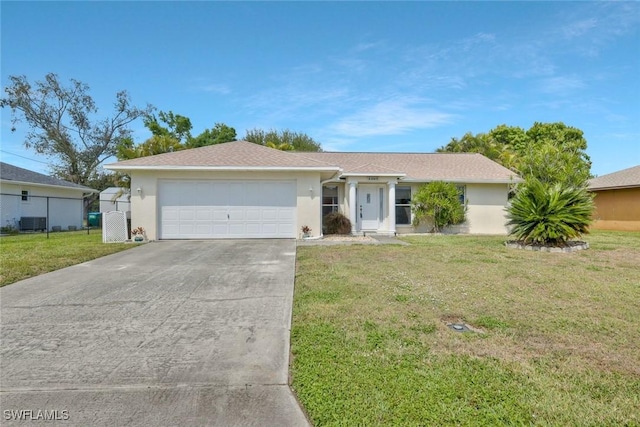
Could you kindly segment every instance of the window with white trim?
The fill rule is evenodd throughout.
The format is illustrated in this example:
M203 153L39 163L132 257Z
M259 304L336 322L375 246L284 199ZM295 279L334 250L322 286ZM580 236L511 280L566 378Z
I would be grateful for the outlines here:
M395 192L396 225L411 225L411 186L397 186Z
M338 196L338 185L329 185L327 186L323 186L322 193L322 215L323 219L327 214L339 211Z
M457 185L456 187L458 191L458 197L460 204L465 205L466 201L466 186L464 185Z
M25 190L22 190L21 193L21 200L24 202L29 202L30 200L29 195L29 191Z

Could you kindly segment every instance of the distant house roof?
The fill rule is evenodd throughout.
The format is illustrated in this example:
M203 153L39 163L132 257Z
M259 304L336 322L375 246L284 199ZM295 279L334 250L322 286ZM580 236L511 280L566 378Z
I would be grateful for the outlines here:
M98 191L88 187L62 180L5 163L0 161L0 181L10 183L23 184L27 184L39 186L58 187L69 189L73 189L85 192L96 192Z
M407 181L424 181L443 180L452 182L469 183L477 182L506 183L522 181L514 172L479 154L471 153L439 153L435 154L417 153L357 153L335 152L293 152L281 151L245 141L235 141L227 143L128 160L104 166L108 169L119 170L167 169L176 170L203 169L235 170L316 170L336 172L340 176L377 175L396 176Z
M640 187L640 165L629 168L592 179L589 183L589 189L594 191L599 190L623 188Z
M104 190L100 192L100 201L107 201L112 202L110 201L126 202L130 202L129 195L129 189L120 187L109 187ZM116 200L112 200L115 195L119 194L119 196Z

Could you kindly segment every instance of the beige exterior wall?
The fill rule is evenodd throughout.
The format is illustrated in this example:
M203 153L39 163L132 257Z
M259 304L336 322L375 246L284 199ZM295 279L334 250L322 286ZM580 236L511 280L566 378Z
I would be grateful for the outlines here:
M302 237L301 226L306 225L312 229L312 237L322 235L321 211L322 199L321 177L319 172L297 172L293 173L273 172L220 172L175 170L177 171L135 171L131 173L131 211L132 227L141 226L145 228L148 240L156 240L158 235L158 182L163 179L184 180L295 180L297 189L296 228L298 238ZM505 207L507 203L508 188L506 184L466 184L467 220L464 224L452 228L447 232L477 234L507 234ZM357 185L373 184L384 189L384 218L380 227L381 233L389 228L388 178L375 182L361 182ZM347 182L327 183L327 185L337 185L339 193L339 210L349 217L349 192ZM397 234L430 231L428 226L419 227L396 225ZM397 187L411 185L413 195L420 188L421 183L405 183L399 181Z
M595 197L594 201L596 208L594 215L594 222L591 227L594 229L611 230L634 231L640 231L640 187L638 188L616 189L595 191Z
M466 184L467 219L465 223L450 228L444 232L457 233L508 235L506 212L506 207L508 203L508 184ZM340 205L341 212L348 216L349 212L348 184L339 183ZM429 232L431 227L425 224L418 227L410 225L396 225L396 232L400 234ZM410 186L413 196L422 183L405 183L399 180L395 188ZM381 230L389 230L388 215L388 204L385 199L384 206L385 218L381 226ZM387 189L387 179L375 183L381 187ZM358 182L358 185L370 185L371 181Z
M206 180L295 180L297 191L297 222L296 229L300 239L302 235L301 226L308 225L312 230L312 236L319 236L322 231L320 214L321 210L321 195L320 176L319 172L297 172L293 173L269 172L225 172L191 171L180 170L182 171L132 171L131 176L131 213L132 227L144 226L148 240L157 240L158 230L158 208L157 201L158 181L163 179ZM139 187L141 192L136 192Z
M508 184L469 184L466 186L467 214L467 220L465 225L470 234L491 234L504 235L508 234L506 213L506 209L508 202Z

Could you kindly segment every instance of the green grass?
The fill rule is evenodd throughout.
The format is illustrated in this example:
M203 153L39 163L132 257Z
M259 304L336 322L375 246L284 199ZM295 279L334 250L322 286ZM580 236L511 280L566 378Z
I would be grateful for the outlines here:
M50 233L48 240L45 233L26 234L0 237L0 286L4 286L20 280L35 276L124 250L135 246L128 244L103 244L100 231L93 230L89 235L84 231L56 233Z
M640 243L640 233L595 232L586 237L592 248L574 254L555 254L505 249L503 237L446 236L414 236L405 238L411 246L315 246L298 248L292 332L292 385L314 425L396 425L400 426L435 425L586 425L640 425ZM455 333L445 325L450 322L465 322L479 332Z

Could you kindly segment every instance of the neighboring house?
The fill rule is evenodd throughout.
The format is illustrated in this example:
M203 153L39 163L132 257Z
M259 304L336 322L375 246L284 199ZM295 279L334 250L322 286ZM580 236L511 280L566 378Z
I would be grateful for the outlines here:
M119 211L128 212L130 211L129 190L125 188L115 187L110 187L100 192L100 205L99 212Z
M97 193L96 190L8 164L0 162L0 217L2 227L8 226L24 230L43 230L58 226L65 230L71 227L82 228L84 216L84 197L89 193Z
M596 229L611 230L640 231L640 165L591 179L589 183L589 190L595 194L594 202L596 206L592 228Z
M426 231L426 227L414 230L411 224L410 199L421 184L436 180L452 182L460 186L463 193L461 200L467 207L467 221L457 231L475 234L507 234L505 211L510 184L521 181L513 172L479 154L340 153L336 152L285 152L244 141L226 143L129 160L104 166L108 169L125 172L131 176L132 227L143 226L149 239L254 238L301 238L301 226L309 226L314 236L322 235L322 216L332 211L340 211L351 219L354 233L379 233L390 234Z

